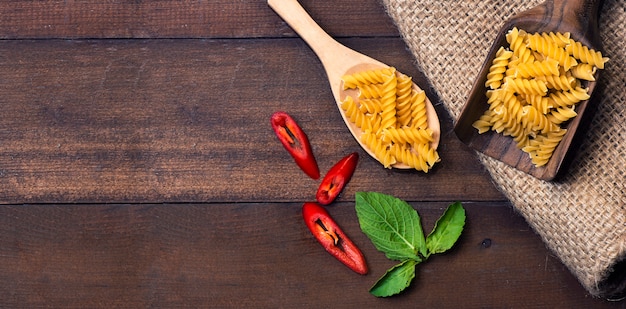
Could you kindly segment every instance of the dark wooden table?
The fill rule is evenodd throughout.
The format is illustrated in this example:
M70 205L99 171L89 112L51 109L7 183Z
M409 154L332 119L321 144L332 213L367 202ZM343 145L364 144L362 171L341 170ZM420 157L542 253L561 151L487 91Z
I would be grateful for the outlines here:
M262 1L1 1L0 7L0 193L0 307L111 308L115 307L322 308L418 307L423 308L494 308L517 307L550 308L625 308L625 302L612 302L592 298L495 188L473 152L461 144L452 132L452 121L420 71L379 1L303 1L303 5L330 34L346 45L392 65L414 78L436 103L442 122L441 162L430 174L386 170L362 151L341 121L322 67L308 46ZM419 265L415 282L401 295L381 300L370 295L367 289L395 263L386 259L359 229L354 207L354 194L358 191L380 191L406 200L419 211L427 232L448 204L460 200L468 212L466 230L453 250ZM308 133L322 173L348 152L359 151L362 156L352 181L329 211L364 252L371 270L367 276L357 275L328 255L309 233L301 219L301 203L312 200L318 183L303 175L278 142L269 125L269 115L280 109L292 114Z

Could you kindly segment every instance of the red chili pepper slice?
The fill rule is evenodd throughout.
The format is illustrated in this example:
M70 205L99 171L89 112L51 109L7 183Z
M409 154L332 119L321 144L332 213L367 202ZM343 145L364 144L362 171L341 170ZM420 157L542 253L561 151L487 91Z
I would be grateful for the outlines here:
M359 157L358 153L354 152L341 159L329 170L323 179L316 193L316 198L319 203L323 205L327 205L334 201L341 192L345 186L350 180L356 168Z
M328 212L323 207L316 203L308 202L303 205L303 215L306 225L318 241L325 249L329 253L341 262L357 273L364 275L369 271L362 252L358 248L344 233L330 216Z
M280 111L274 113L271 117L271 125L276 135L285 148L294 159L297 165L310 177L316 180L320 177L319 168L312 151L307 136L291 116L284 112Z

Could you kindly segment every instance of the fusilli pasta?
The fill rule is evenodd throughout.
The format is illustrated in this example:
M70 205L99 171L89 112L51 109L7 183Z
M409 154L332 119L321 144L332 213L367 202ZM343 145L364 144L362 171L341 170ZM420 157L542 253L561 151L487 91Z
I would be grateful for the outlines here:
M558 61L561 66L566 70L569 70L570 68L578 63L574 58L570 56L566 49L551 41L546 39L539 34L536 33L531 35L527 36L528 47L533 50L538 52L544 55L544 56Z
M575 66L571 69L571 73L573 77L584 80L591 81L595 81L595 76L596 69L597 67L591 64L586 63L582 63Z
M519 64L517 67L517 75L522 78L528 78L540 76L559 76L559 63L555 60L551 59L547 59L542 61L537 61Z
M490 88L495 89L499 88L505 75L507 66L511 57L512 57L514 53L501 47L497 52L487 75L487 80L485 86Z
M577 116L575 108L578 103L590 99L589 94L584 82L594 81L597 68L601 70L609 59L605 57L598 51L593 50L570 38L570 33L531 33L513 27L506 35L506 40L509 45L501 47L496 53L489 70L485 84L488 109L471 125L481 134L491 131L507 136L511 136L521 150L528 153L533 164L540 166L546 165L555 149L565 134L568 121Z
M601 52L590 49L579 42L570 39L569 44L566 48L566 51L575 58L579 60L584 63L590 64L600 69L604 69L604 63L609 59L602 56Z
M396 164L402 164L427 173L440 160L438 153L429 145L433 140L433 132L428 126L428 118L426 108L426 93L413 84L412 78L397 71L392 67L348 75L342 77L344 89L357 89L359 94L357 98L347 96L341 104L347 118L363 131L360 137L362 142L387 169Z
M354 89L367 84L378 84L383 82L383 75L387 75L391 74L390 68L383 68L376 70L361 71L353 74L345 75L342 77L344 90L349 89Z

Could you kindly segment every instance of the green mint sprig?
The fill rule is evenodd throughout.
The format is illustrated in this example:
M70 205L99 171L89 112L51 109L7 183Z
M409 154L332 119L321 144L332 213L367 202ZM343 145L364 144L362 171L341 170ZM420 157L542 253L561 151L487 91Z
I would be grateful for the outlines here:
M430 234L425 238L417 211L404 201L392 196L375 192L357 192L355 206L361 230L367 235L377 249L385 254L390 260L402 261L390 269L378 280L370 290L370 293L378 297L388 297L399 293L409 286L415 275L416 265L426 260L433 254L442 253L450 249L457 241L465 224L465 211L460 202L456 202L450 205L436 223Z

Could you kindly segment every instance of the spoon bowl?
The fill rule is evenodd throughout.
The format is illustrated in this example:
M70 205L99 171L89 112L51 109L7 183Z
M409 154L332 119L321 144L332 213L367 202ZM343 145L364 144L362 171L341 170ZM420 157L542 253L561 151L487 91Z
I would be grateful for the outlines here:
M334 39L319 26L296 0L268 0L268 4L311 48L320 60L326 72L335 101L345 123L356 140L369 155L380 161L373 152L361 141L361 137L364 132L353 123L349 119L340 105L348 94L357 99L352 90L343 90L342 76L359 72L389 67L389 65L346 47ZM433 140L430 144L431 148L436 149L439 143L440 135L440 126L437 114L430 100L426 97L426 107L428 126L432 131ZM390 166L400 169L408 169L412 167L402 163L397 163ZM413 89L420 90L418 86L413 83Z
M564 164L567 152L573 144L577 129L581 126L582 120L588 118L590 113L589 105L590 99L578 103L575 109L577 116L570 120L564 127L567 131L546 165L537 167L532 163L529 155L518 148L515 141L509 136L504 136L493 131L479 134L472 125L489 107L486 95L487 88L485 84L489 70L499 48L507 45L506 36L507 32L515 27L528 33L557 32L564 33L569 32L572 39L581 43L591 49L602 51L598 30L598 15L602 0L548 0L535 7L517 14L505 22L496 38L476 79L467 100L455 125L454 130L459 139L472 148L480 152L542 180L552 180L557 176ZM581 86L588 89L588 94L592 97L598 78L599 70L595 72L595 81L585 81Z

